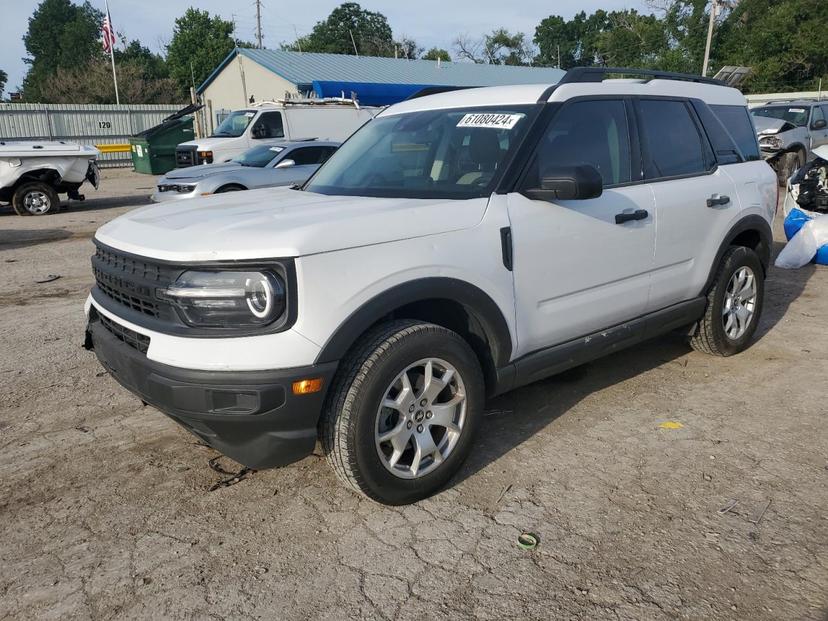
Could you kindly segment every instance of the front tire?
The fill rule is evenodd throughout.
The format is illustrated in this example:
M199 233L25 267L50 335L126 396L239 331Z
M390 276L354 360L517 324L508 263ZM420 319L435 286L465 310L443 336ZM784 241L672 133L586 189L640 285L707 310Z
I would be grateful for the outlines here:
M52 186L43 182L38 181L23 184L16 189L12 198L12 204L15 211L18 215L44 215L50 212L57 212L59 208L60 202L58 194Z
M458 334L437 325L404 320L383 324L369 332L345 359L330 390L320 425L322 447L332 468L341 479L361 494L384 504L398 505L411 503L429 496L442 488L455 473L467 456L482 415L484 400L484 382L480 365L472 349Z
M764 270L758 256L752 249L744 247L730 247L723 255L714 281L708 293L708 302L704 317L700 320L696 329L690 340L691 346L698 351L719 356L731 356L746 349L755 332L762 312L764 295Z

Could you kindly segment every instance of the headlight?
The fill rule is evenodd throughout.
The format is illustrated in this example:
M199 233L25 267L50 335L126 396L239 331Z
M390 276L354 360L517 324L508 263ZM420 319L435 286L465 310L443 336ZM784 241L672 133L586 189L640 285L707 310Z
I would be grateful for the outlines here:
M170 288L158 291L159 297L171 301L185 322L191 326L223 328L264 326L281 317L286 306L285 284L281 277L268 271L187 271L181 275Z
M198 155L199 163L204 164L209 164L213 163L213 151L198 151Z
M759 141L761 146L766 146L777 149L782 147L782 140L776 136L770 135L772 136L767 136L761 137Z

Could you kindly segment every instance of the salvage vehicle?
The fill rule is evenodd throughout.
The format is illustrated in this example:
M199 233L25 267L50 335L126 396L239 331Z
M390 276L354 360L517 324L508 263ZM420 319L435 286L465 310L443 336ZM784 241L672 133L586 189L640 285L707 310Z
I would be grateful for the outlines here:
M822 103L806 100L787 102L773 102L751 110L758 137L762 155L771 165L778 174L779 184L784 186L791 175L813 157L813 149L828 144L828 102Z
M60 206L60 194L66 194L69 199L82 201L85 197L77 191L88 180L97 190L99 183L99 173L96 161L100 153L95 147L62 142L46 142L8 141L0 143L0 201L10 203L18 215L42 215L57 211Z
M783 208L785 216L783 227L788 243L777 256L776 266L786 268L797 268L811 261L823 265L828 265L828 144L814 149L815 159L800 168L789 180Z
M254 470L284 465L310 454L318 438L334 472L353 489L381 503L402 504L422 499L443 487L474 448L485 400L668 331L682 329L695 349L721 357L739 353L749 345L761 316L777 193L775 174L761 158L744 96L710 78L642 70L591 67L571 69L559 83L470 89L413 98L387 108L359 130L300 189L276 188L144 208L115 219L97 230L92 264L96 282L88 299L86 344L116 380L216 449Z
M209 138L199 139L180 144L176 149L176 166L180 168L197 165L228 162L257 144L280 142L290 140L320 139L341 142L378 112L379 108L359 106L357 100L340 98L295 98L276 101L252 104L249 108L232 112L222 121Z
M175 169L158 179L157 190L150 198L156 202L179 200L228 192L267 187L290 186L304 183L333 153L338 148L339 142L309 141L284 142L256 146L227 163Z

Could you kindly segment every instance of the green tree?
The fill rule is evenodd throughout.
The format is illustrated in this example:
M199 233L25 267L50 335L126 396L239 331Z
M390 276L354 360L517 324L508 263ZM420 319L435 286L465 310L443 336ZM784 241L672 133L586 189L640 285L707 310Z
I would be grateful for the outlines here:
M396 57L408 59L417 59L423 51L423 48L418 45L414 39L403 35L399 40L394 42L395 54Z
M431 60L435 61L439 60L447 62L451 62L451 57L448 51L442 48L432 47L422 57L422 59L427 60Z
M99 39L103 14L87 1L82 5L75 5L69 0L43 0L29 19L27 31L23 38L28 55L24 60L30 67L23 84L24 98L29 101L45 101L48 97L48 81L57 69L81 66L86 64L90 59L103 55Z
M825 34L828 30L828 2L821 0L742 0L727 17L717 31L713 53L714 68L723 65L740 65L753 67L753 74L742 87L753 92L768 92L814 90L818 88L819 79L823 77L823 88L828 87L828 48L825 44Z
M113 103L115 96L110 64L107 59L95 59L83 66L57 69L50 79L50 101L56 103L73 103L84 104L89 103L104 104ZM172 78L147 78L146 67L132 59L117 63L118 84L121 102L129 104L162 104L180 103L187 100L178 84Z
M213 17L206 11L189 8L184 15L176 19L172 39L167 48L167 63L170 75L182 88L187 89L194 83L197 88L236 46L233 36L234 27L232 23L217 16Z
M503 28L499 28L479 39L473 39L467 36L458 36L454 42L458 57L477 63L508 65L526 65L531 63L533 55L531 45L524 33L517 32L513 34Z
M354 44L360 56L394 56L394 43L392 31L387 19L383 14L362 9L358 3L347 2L334 9L326 19L316 23L311 33L286 46L286 49L308 52L317 52L354 55Z
M122 49L115 49L115 57L116 65L127 64L133 65L141 70L142 76L146 79L163 79L169 77L169 69L164 58L158 54L154 53L137 40L133 40Z
M607 66L647 68L655 68L662 63L664 51L668 49L668 36L662 21L653 15L642 15L634 10L624 10L608 13L608 26L595 37L595 54L600 64Z
M541 21L535 32L534 41L540 51L534 61L539 64L557 66L560 58L560 67L566 69L576 66L590 66L600 62L599 42L603 34L612 28L612 23L606 11L599 10L588 16L583 10L568 21L557 15L550 16Z
M0 70L0 98L3 95L8 78L7 74L4 70Z

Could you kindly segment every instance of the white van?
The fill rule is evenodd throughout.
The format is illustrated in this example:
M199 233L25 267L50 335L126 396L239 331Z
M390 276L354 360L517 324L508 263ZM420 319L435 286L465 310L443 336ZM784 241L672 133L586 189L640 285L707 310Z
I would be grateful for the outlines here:
M381 108L361 107L352 99L326 98L322 99L291 99L253 104L248 108L231 112L215 130L212 136L183 143L176 147L176 164L179 168L202 164L222 163L230 160L257 145L273 141L281 142L314 138L341 142L350 136L353 132L379 112Z

